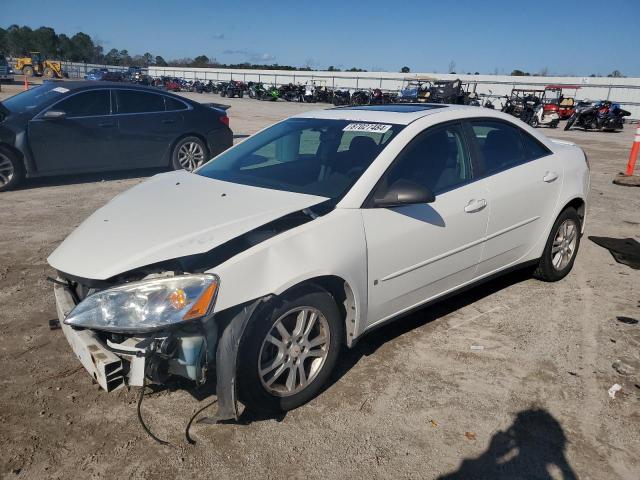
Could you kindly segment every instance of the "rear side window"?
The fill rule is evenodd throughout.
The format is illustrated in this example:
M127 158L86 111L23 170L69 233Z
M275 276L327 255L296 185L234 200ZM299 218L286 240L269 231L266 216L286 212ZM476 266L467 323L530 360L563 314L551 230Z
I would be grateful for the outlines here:
M483 157L487 176L522 164L549 154L549 150L542 144L518 127L502 122L490 120L478 120L469 122L478 145Z
M51 109L64 111L68 118L76 117L99 116L110 115L110 94L108 90L92 90L86 92L80 93L72 96L54 105Z
M186 110L187 108L186 104L176 99L166 96L164 96L166 110L169 111Z
M153 93L135 90L116 90L118 113L122 114L143 113L161 112L165 111L165 105L164 96Z

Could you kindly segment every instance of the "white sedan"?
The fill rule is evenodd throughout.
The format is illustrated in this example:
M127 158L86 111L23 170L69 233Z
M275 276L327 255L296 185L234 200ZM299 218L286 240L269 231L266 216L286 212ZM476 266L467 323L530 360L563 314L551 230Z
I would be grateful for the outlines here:
M80 361L106 391L150 381L162 384L176 374L199 383L216 380L219 419L238 418L237 399L251 410L265 412L287 411L305 403L320 391L339 359L340 350L382 324L447 295L519 266L532 266L535 277L545 281L559 281L572 269L584 227L590 176L585 152L570 142L551 140L509 115L475 107L406 104L329 109L301 114L273 125L223 153L192 174L183 171L160 174L122 194L92 215L57 248L47 261L59 272L54 289L63 331Z

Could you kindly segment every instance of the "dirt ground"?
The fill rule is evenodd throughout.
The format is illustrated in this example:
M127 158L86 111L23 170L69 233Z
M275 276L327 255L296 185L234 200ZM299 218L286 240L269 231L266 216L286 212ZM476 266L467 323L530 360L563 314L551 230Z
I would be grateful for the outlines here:
M575 141L588 152L593 180L587 226L573 273L557 284L541 283L522 273L512 274L413 315L363 338L354 350L346 352L326 391L308 404L280 418L243 418L239 424L194 424L190 431L197 444L188 445L183 432L191 415L212 401L209 391L184 388L150 394L143 404L144 415L153 431L172 443L161 447L145 435L135 416L137 390L103 393L74 357L60 330L50 331L48 321L56 317L52 288L44 276L53 274L45 259L84 218L119 193L156 172L80 176L31 181L21 190L0 194L0 478L223 478L424 479L439 478L528 478L639 479L640 470L640 271L615 262L610 253L587 238L592 235L619 239L640 237L640 189L612 185L613 176L625 166L635 126L627 125L623 133L544 131L550 135ZM325 106L262 102L193 94L197 99L230 103L231 125L238 139L290 114ZM606 391L617 382L622 388L612 400ZM5 97L20 88L4 86L0 95ZM214 414L214 407L200 415Z

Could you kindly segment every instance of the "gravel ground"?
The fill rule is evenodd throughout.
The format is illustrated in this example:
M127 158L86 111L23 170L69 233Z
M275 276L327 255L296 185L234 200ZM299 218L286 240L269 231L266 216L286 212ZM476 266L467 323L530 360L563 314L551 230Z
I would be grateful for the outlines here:
M144 404L144 415L155 432L172 443L161 447L144 434L135 417L136 390L102 393L76 361L60 330L50 331L48 321L56 317L52 289L44 277L53 273L46 263L47 256L86 217L117 194L144 180L154 171L121 174L76 176L31 181L22 189L0 195L0 426L0 478L172 478L190 475L205 478L425 478L534 478L637 479L640 471L640 325L624 318L640 319L640 272L615 262L611 254L584 237L573 273L557 284L540 283L521 273L511 274L411 316L371 334L345 355L327 390L311 402L281 418L243 418L239 424L212 425L196 424L191 429L196 445L186 444L184 430L189 417L212 400L209 391L188 387L150 394ZM547 133L577 142L588 153L592 170L591 208L588 216L587 235L621 238L640 236L640 189L612 185L612 178L626 163L634 127L627 126L622 134L554 130ZM283 117L321 106L262 102L245 99L221 99L216 95L186 95L230 104L231 125L238 140ZM606 391L617 382L623 387L612 400ZM20 88L4 86L0 95L3 99Z

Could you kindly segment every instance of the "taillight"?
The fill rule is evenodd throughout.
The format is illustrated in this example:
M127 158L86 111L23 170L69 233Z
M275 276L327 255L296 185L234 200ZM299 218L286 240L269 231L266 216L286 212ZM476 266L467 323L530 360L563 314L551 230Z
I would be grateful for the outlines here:
M229 117L225 115L220 117L219 118L220 122L227 126L228 127L230 122L229 121Z

